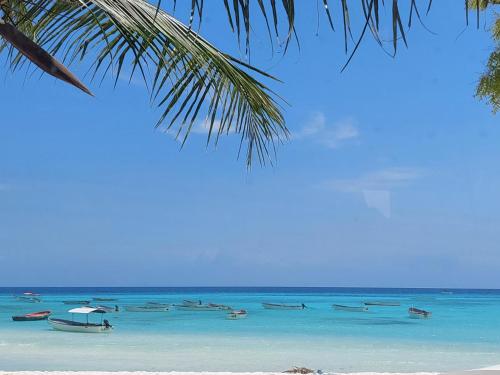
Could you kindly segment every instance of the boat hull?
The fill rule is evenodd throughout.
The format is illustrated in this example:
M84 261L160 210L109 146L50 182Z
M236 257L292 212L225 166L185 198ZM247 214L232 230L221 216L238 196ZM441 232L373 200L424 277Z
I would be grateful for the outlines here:
M48 323L56 330L68 332L87 333L107 333L112 331L112 327L101 324L91 324L81 323L60 319L53 319L49 318Z
M338 305L334 304L333 306L332 304L333 309L338 311L355 312L367 312L368 310L368 308L364 306L352 306Z
M219 307L210 306L202 305L185 306L183 305L177 305L175 306L177 310L186 311L221 311L221 308Z
M380 301L367 301L369 302L364 302L364 305L369 306L378 306L395 307L400 306L400 304L399 302L387 301L388 302Z
M164 312L169 311L169 307L153 306L127 306L129 307L125 307L125 310L129 312Z
M91 301L87 300L75 301L77 300L73 301L64 301L62 302L66 305L78 305L82 306L89 305Z
M415 319L426 319L431 317L432 313L428 311L418 309L414 308L410 308L408 311L409 315L410 318Z
M300 305L282 305L278 304L262 303L262 305L265 309L276 310L303 310L304 308L304 306Z
M40 312L18 316L12 316L12 320L15 321L31 321L46 320L52 312L48 311L42 311L44 312Z

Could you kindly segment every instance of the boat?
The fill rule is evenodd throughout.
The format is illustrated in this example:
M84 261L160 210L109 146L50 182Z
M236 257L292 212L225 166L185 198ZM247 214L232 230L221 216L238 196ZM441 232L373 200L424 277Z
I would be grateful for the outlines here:
M15 296L16 300L24 302L33 303L39 303L43 301L39 298L34 296L24 295L20 295L22 296Z
M37 297L41 295L38 293L33 292L29 291L25 292L23 292L23 295L26 296L30 296L34 297L32 296Z
M363 303L365 304L363 305L370 306L384 306L391 307L400 306L400 303L396 301L368 301Z
M89 307L78 307L80 308L75 308L68 311L74 318L74 314L84 314L86 317L86 322L80 322L73 320L57 319L49 317L47 322L56 330L69 332L92 333L106 333L112 331L112 326L106 319L102 320L102 315L106 312L97 308ZM88 315L94 313L101 314L101 323L89 323Z
M191 300L184 300L182 304L183 305L189 306L198 305L202 305L202 301L200 300L195 301Z
M214 307L220 310L233 310L230 306L221 304L219 304L210 303L206 306L213 307Z
M333 304L332 307L336 310L340 311L355 312L364 312L368 311L368 307L364 306L350 306L335 304Z
M248 315L246 310L240 309L242 310L234 310L228 313L227 317L226 318L230 320L234 320L246 318L247 316Z
M143 306L127 306L126 305L125 310L129 312L164 312L169 311L169 307L167 306L159 306L145 305Z
M307 307L305 304L297 305L280 304L272 303L262 303L262 305L265 309L278 310L302 310L306 308Z
M79 305L83 306L91 304L89 300L65 300L67 301L62 301L64 304L69 305Z
M39 311L41 312L36 312L23 315L19 316L12 316L12 320L15 321L31 321L44 320L48 318L51 313L51 311Z
M91 299L94 301L99 302L106 302L117 301L117 299L115 298L99 297L95 297Z
M96 309L103 310L108 313L113 312L118 312L119 310L119 308L116 304L114 307L102 305L100 305L95 307Z
M217 305L209 305L211 304L203 305L185 305L181 304L183 305L173 305L175 306L177 310L186 311L221 311L222 309Z
M146 302L147 307L148 306L165 307L170 307L170 304L166 303L157 302L149 301L151 302Z
M414 307L410 307L408 310L408 311L410 318L416 318L418 319L427 318L431 317L432 313L428 311L420 309Z

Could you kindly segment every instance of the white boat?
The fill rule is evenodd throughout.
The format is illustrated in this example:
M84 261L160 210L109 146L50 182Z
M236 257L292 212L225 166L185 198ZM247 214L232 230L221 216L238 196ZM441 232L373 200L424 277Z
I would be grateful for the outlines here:
M355 312L364 312L368 311L368 307L364 306L350 306L335 304L332 305L333 309L338 311Z
M166 303L165 303L150 301L151 302L146 302L146 306L150 306L163 307L170 307L170 304Z
M229 313L228 314L226 318L230 320L234 320L246 318L248 314L247 315L247 311L242 309L243 310L234 310Z
M117 305L113 306L115 307L109 306L100 305L95 307L97 309L102 310L108 313L113 312L117 312L119 311L119 307Z
M421 319L430 318L432 314L431 312L424 310L412 307L410 307L408 311L410 318Z
M97 308L89 307L81 307L73 309L67 311L72 314L72 320L59 319L53 318L48 317L48 323L56 330L71 332L90 333L103 333L112 331L112 327L106 319L102 320L102 315L105 311ZM90 313L97 313L101 314L101 323L90 323L88 317ZM74 314L84 314L86 317L86 322L78 322L73 319Z
M129 312L164 312L169 311L169 307L167 306L143 305L145 306L127 306L126 305L125 310Z
M307 307L305 304L297 305L280 304L272 303L262 303L262 305L265 309L278 310L302 310L306 308Z

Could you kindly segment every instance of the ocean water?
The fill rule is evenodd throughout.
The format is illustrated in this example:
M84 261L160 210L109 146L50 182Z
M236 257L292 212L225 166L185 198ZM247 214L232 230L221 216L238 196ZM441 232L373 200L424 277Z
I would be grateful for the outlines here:
M296 365L330 372L387 371L396 372L464 370L500 364L500 290L377 289L357 288L0 288L0 370L101 370L200 371L282 371ZM105 316L115 328L111 334L85 334L54 331L46 321L28 322L13 322L10 316L43 310L53 310L53 317L70 318L67 310L75 306L64 305L61 301L72 299L85 300L93 297L114 297L118 302L98 302L107 305L118 304L122 311ZM123 306L141 305L148 301L180 303L184 298L224 304L248 310L248 318L240 320L227 320L225 312L195 312L171 310L167 312L145 313L124 311ZM369 300L398 301L401 307L371 307L367 313L340 312L332 309L331 304L357 305ZM308 308L300 311L279 311L262 309L261 302L305 303ZM35 304L17 301L13 296L26 290L41 293L43 302ZM410 319L406 310L411 306L430 310L433 315L429 320Z

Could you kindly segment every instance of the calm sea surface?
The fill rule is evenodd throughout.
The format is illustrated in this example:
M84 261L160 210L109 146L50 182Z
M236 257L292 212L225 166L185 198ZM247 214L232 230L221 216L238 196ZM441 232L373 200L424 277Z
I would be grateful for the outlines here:
M500 290L388 289L354 288L0 288L0 370L103 370L200 371L282 371L295 365L337 372L372 371L441 371L476 368L500 364ZM53 317L70 318L67 310L75 306L64 305L61 301L73 299L86 300L94 297L113 297L117 302L98 302L107 305L119 304L120 312L106 314L114 329L111 334L86 334L59 332L51 329L46 321L30 322L13 322L10 316L43 310L53 310ZM224 304L248 310L248 318L241 320L227 320L225 312L206 312L172 311L155 313L126 312L124 306L141 305L149 301L180 304L184 298ZM367 313L340 312L332 309L331 304L358 305L372 300L401 302L399 307L371 307ZM301 311L276 311L262 309L261 302L306 304L308 308ZM18 302L13 296L30 289L42 295L42 303ZM412 306L430 310L433 315L429 320L409 319L407 309Z

